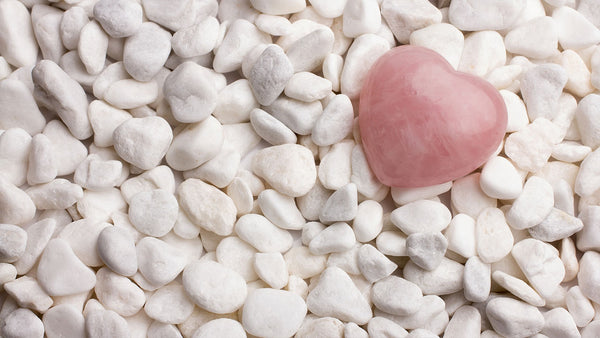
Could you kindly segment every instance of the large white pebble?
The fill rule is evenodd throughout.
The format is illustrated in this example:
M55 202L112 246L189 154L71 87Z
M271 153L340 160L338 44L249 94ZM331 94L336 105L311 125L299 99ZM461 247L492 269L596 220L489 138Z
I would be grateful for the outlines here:
M193 25L179 30L175 32L171 41L174 52L179 56L184 58L204 55L211 52L216 45L219 37L219 22L215 17L210 16Z
M42 60L32 69L32 78L35 85L34 96L39 104L57 113L74 137L81 140L88 138L92 135L92 130L87 113L88 105L87 97L81 85L72 78L54 62L49 60Z
M293 240L292 235L287 231L279 228L262 215L252 214L248 214L239 218L235 225L235 231L238 236L261 252L285 252L291 248Z
M159 92L158 84L154 81L142 82L131 79L123 79L111 83L104 94L104 99L110 104L117 108L124 109L131 109L141 107L145 105L150 104L158 98Z
M166 155L167 162L173 169L182 171L193 169L212 159L218 155L222 147L224 140L224 134L222 126L218 120L211 116L202 121L188 125L176 134L170 147Z
M170 73L165 80L163 87L164 96L170 106L174 118L178 121L184 123L198 122L207 118L214 110L217 104L217 90L209 75L210 70L190 61L181 64Z
M70 223L63 227L57 237L66 240L75 253L83 263L89 266L101 266L102 262L97 251L97 240L99 235L105 227L111 226L110 224L95 220L91 218L84 218Z
M250 113L250 121L256 133L267 142L273 145L279 145L287 143L296 143L297 139L296 134L292 131L283 123L268 113L261 109L255 108Z
M226 318L220 318L216 319L213 319L199 327L194 333L193 338L209 338L218 337L241 338L246 338L247 336L242 325L237 321L232 319Z
M178 210L178 206L176 198L171 193L161 189L149 191L144 191L137 194L132 198L129 204L129 219L138 231L146 235L157 237L162 237L172 229L177 218Z
M531 284L542 297L547 299L554 294L565 276L565 268L558 255L558 250L549 244L532 238L527 238L515 244L511 252L513 257Z
M25 251L27 242L27 232L18 226L10 224L0 224L0 261L4 263L12 263L18 260Z
M375 282L384 278L392 274L398 267L398 265L392 261L370 244L364 244L357 250L357 264L360 271L364 278L370 282Z
M509 135L506 140L504 150L506 155L521 169L533 172L537 172L544 167L550 156L555 145L561 141L560 128L555 124L543 117L538 117L530 124L521 130Z
M40 259L37 270L37 280L47 293L52 296L61 296L77 294L91 290L96 285L96 278L93 271L82 263L65 240L61 239L53 239L47 245Z
M284 287L288 284L289 277L286 263L281 253L275 252L269 253L256 253L254 261L254 269L261 280L262 280L274 289L280 289Z
M504 65L506 61L506 53L503 38L498 32L486 30L486 31L475 32L469 35L465 39L463 53L458 68L459 71L465 72L474 75L484 77L494 69Z
M158 166L160 162L167 152L171 143L173 136L171 129L167 121L162 118L154 116L139 118L133 118L126 121L116 128L113 135L114 148L121 158L141 169L148 170Z
M428 295L433 294L442 295L454 293L463 289L463 282L464 266L461 264L444 257L440 265L435 269L431 271L424 270L410 261L406 264L403 270L404 278L419 286L423 293Z
M551 17L543 16L531 20L513 29L506 35L505 40L506 50L514 54L517 54L536 59L545 59L550 57L557 53L558 41L558 28L555 22Z
M29 66L35 65L38 53L38 46L35 39L31 23L31 18L28 10L21 1L12 0L3 2L0 6L0 33L0 54L5 58L7 62L16 67Z
M482 261L486 263L493 263L499 261L504 257L509 254L513 246L514 240L511 230L506 221L503 212L497 208L486 208L478 215L475 232L477 252Z
M582 337L575 323L573 318L567 310L561 307L558 307L544 313L545 324L541 332L541 333L546 335L550 337L564 337L575 338Z
M284 256L290 275L294 275L303 279L310 278L319 274L326 268L327 256L325 255L313 255L306 246L301 246L297 247L294 247L287 252Z
M477 308L467 305L465 305L456 310L446 328L444 335L445 338L475 337L481 334L481 315Z
M146 301L146 297L143 291L132 281L128 278L117 274L104 266L97 272L96 277L97 281L95 286L94 291L99 300L106 308L114 311L123 316L130 316L135 314L141 310Z
M517 170L511 162L502 156L497 156L488 160L482 169L480 180L481 189L489 196L493 198L504 199L513 199L518 197L522 190L522 183L521 176Z
M501 30L511 27L518 18L525 7L526 2L515 0L503 1L505 0L491 0L487 1L471 0L458 0L451 2L448 13L450 23L462 30L471 31L494 30Z
M79 185L72 183L65 179L56 179L50 182L30 187L26 191L38 209L65 209L74 204L83 197L83 191Z
M595 311L593 306L589 299L582 293L580 286L574 286L569 289L566 295L565 302L566 300L566 306L569 312L573 318L575 322L578 327L583 327L587 326L594 317Z
M514 299L503 297L498 297L489 301L485 309L488 319L494 330L504 336L515 337L527 337L535 334L542 330L545 321L543 316L539 310L535 307L520 301Z
M570 215L567 213L557 208L553 208L546 218L542 222L535 226L528 229L529 232L532 237L547 242L552 242L566 238L567 238L583 229L584 225L581 219Z
M465 264L464 275L464 296L468 301L477 302L482 302L488 299L491 287L491 265L484 262L478 257L474 255L474 257L469 258Z
M94 19L98 21L107 34L114 38L120 38L130 36L136 33L142 23L142 8L138 2L127 0L103 0L96 3L93 8Z
M350 99L345 94L339 94L332 98L324 109L322 114L317 120L312 133L312 139L318 146L325 146L332 145L344 139L352 130L354 119L354 111Z
M587 251L580 260L580 267L578 275L578 280L581 291L588 299L597 303L600 298L600 289L598 286L598 282L600 279L600 274L596 270L595 266L600 262L600 254L593 251Z
M311 133L315 125L317 120L324 110L320 101L316 101L309 103L288 98L284 96L279 96L270 106L264 107L264 109L294 132L301 135L307 135Z
M110 337L122 337L129 336L130 332L128 323L122 316L111 310L107 310L100 308L88 311L85 320L85 328L86 336L91 337L107 338Z
M451 64L454 69L458 68L464 45L464 36L462 32L455 27L447 23L436 23L414 31L410 35L410 44L413 45L425 47L433 50L437 52L441 55Z
M136 252L138 260L138 267L139 271L150 284L157 286L165 285L175 279L187 264L187 258L184 252L178 248L162 240L151 237L145 237L136 243Z
M50 338L62 337L85 338L85 319L81 312L76 309L75 306L68 304L59 304L45 312L42 318L46 335Z
M17 127L24 129L31 135L41 132L45 124L45 118L41 113L30 90L28 89L26 84L21 81L10 79L5 79L0 82L0 128L6 130L10 128Z
M420 200L406 204L396 209L390 214L390 221L407 235L420 232L436 232L445 229L451 221L451 214L446 206L439 202L427 200Z
M293 198L282 194L272 189L266 189L259 194L257 201L264 216L276 225L282 229L297 230L301 229L306 222L303 216L298 209Z
M233 71L241 67L244 58L254 46L262 43L267 44L271 43L271 36L258 30L255 25L248 21L243 19L239 19L232 22L214 57L213 66L214 70L220 73L225 73Z
M3 320L3 324L0 328L0 333L7 338L40 338L44 337L44 326L42 322L31 310L23 308L19 308L6 315L6 316Z
M306 6L306 2L301 0L291 0L282 2L275 0L250 0L250 2L255 9L261 12L272 15L277 15L290 14L302 11Z
M196 305L211 312L219 314L224 314L233 312L242 307L247 295L246 282L239 274L219 263L206 260L190 263L185 269L182 276L183 287L188 295Z
M202 228L222 236L231 235L236 219L236 207L231 198L217 188L194 178L186 180L180 184L177 190L178 199L182 210L186 212L192 222Z
M215 110L213 114L220 122L226 124L248 122L252 110L259 107L259 104L253 94L249 81L245 79L240 79L228 85L219 92L216 104Z
M36 211L35 205L27 193L17 187L0 175L0 223L17 224L21 224L33 219Z
M441 11L428 1L424 0L398 1L392 0L383 0L381 7L381 13L396 38L400 43L405 44L409 42L409 38L412 32L426 27L433 24L439 24L442 20L442 15Z
M457 212L466 214L474 218L476 218L482 210L488 207L496 207L497 203L496 199L489 197L482 191L480 181L481 177L481 173L474 173L454 181L451 191L451 198L452 206L455 208Z
M423 304L423 295L420 288L415 284L402 278L395 276L389 276L379 281L374 284L371 293L372 301L377 308L387 313L395 315L404 316L416 313Z
M171 34L153 22L146 22L141 24L136 33L125 40L123 51L123 64L128 73L135 79L142 82L151 80L160 70L165 63L171 50Z
M357 212L352 225L357 241L365 243L375 239L380 233L383 227L383 209L380 203L372 200L365 200L358 205Z
M309 248L311 252L316 255L321 255L334 252L343 252L348 250L354 246L356 240L353 232L349 225L343 222L338 222L329 226L319 233L310 241Z
M268 45L260 55L252 67L248 75L248 79L257 102L263 105L271 105L284 90L288 82L293 75L294 70L290 61L281 48L277 45Z
M187 296L182 285L178 283L172 283L161 288L156 291L149 297L144 306L144 311L149 317L162 323L175 324L179 324L183 322L191 315L194 308L194 304Z
M124 229L117 226L113 226L104 228L98 237L97 245L98 249L98 253L103 262L114 272L124 276L133 276L137 271L137 259L134 238Z
M600 136L597 135L600 131L600 120L598 117L598 113L600 110L600 95L591 94L584 97L579 103L577 107L576 116L577 125L581 136L581 140L583 144L592 148L595 149L600 145Z
M362 325L368 322L372 317L372 311L367 301L355 285L350 277L342 269L335 267L328 267L321 275L315 288L310 291L306 301L309 310L314 314L321 316L330 316L345 321L350 321Z
M474 219L468 215L459 213L454 217L445 231L444 234L448 240L448 249L466 258L469 258L476 255L476 244L475 229L476 223Z
M348 0L344 9L342 18L343 22L343 29L344 35L351 38L355 38L361 35L369 33L373 34L377 32L381 25L381 16L378 1L374 0Z
M539 117L544 117L550 119L554 118L557 112L559 99L563 89L568 81L568 76L565 70L560 66L553 64L544 64L534 67L524 73L521 79L521 94L527 106L527 110L530 120L533 121Z
M97 75L104 69L109 38L108 36L97 21L91 21L82 28L78 44L78 53L83 64L89 75Z
M72 135L64 124L58 120L52 120L45 126L43 133L49 140L51 144L51 150L52 163L56 166L57 176L72 174L82 161L84 161L88 153L87 147Z
M563 49L573 49L577 50L586 48L600 42L600 30L591 23L585 16L574 9L567 6L563 6L555 9L552 13L552 17L557 25L559 34L558 37L560 43Z
M319 68L326 57L332 50L335 40L334 34L331 29L326 27L322 29L319 28L302 37L297 40L287 48L287 55L292 65L295 72L309 71L313 71L317 68ZM324 25L318 25L322 27Z
M354 40L347 53L343 69L341 75L341 93L346 95L351 99L357 98L362 88L363 82L366 77L368 69L373 65L378 58L390 49L389 43L383 38L373 34L364 34Z
M246 331L253 335L267 337L285 337L294 335L300 327L307 312L307 306L302 298L292 292L281 290L263 288L254 291L249 295L243 308L242 323Z
M532 176L525 184L522 192L519 196L513 203L506 216L508 222L514 229L525 229L530 228L542 222L552 210L554 203L554 196L552 186L545 180L538 176Z
M492 275L493 280L500 286L515 296L524 301L534 306L544 306L546 302L530 285L521 279L513 276L500 270L495 270Z
M313 156L310 150L302 146L294 144L285 144L283 145L269 147L261 150L254 156L252 166L254 173L264 179L278 191L291 197L297 197L308 193L315 183L317 174Z

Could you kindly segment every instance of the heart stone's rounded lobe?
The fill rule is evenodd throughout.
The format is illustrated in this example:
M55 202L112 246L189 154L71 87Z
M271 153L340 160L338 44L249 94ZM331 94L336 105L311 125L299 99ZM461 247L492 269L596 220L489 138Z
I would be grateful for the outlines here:
M465 73L456 72L444 58L435 52L426 48L413 46L399 46L384 54L371 68L361 91L359 110L359 123L363 146L369 163L377 178L384 184L397 187L420 187L442 183L464 176L482 165L495 151L504 137L507 120L506 106L499 92L485 80Z

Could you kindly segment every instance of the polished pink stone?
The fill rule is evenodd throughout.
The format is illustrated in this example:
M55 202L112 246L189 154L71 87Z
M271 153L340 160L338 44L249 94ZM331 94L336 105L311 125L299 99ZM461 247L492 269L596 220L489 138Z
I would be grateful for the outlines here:
M401 46L392 49L381 57L370 69L360 95L359 122L363 146L368 161L374 173L382 183L396 187L418 187L438 184L459 178L478 168L494 153L504 136L507 123L507 112L503 99L494 87L481 78L457 71L439 54L427 48L412 46Z

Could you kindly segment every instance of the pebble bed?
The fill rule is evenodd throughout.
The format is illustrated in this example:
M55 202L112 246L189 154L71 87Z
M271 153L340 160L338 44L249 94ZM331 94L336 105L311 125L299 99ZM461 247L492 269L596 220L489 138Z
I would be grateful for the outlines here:
M600 337L600 53L600 1L594 0L10 0L0 0L0 336L4 338L139 338L344 337L349 338ZM358 99L367 71L382 54L402 43L435 49L457 70L481 77L498 89L509 111L505 139L494 155L477 171L451 182L420 188L390 188L377 181L364 155L357 123Z

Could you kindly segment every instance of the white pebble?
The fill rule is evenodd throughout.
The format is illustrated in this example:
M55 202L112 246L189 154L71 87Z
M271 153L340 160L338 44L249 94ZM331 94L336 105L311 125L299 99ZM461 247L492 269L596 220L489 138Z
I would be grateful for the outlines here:
M288 284L288 270L284 259L281 253L273 252L269 253L255 253L254 268L257 274L260 278L262 280L274 289L281 289Z
M504 65L506 61L506 53L504 43L501 35L495 31L480 31L471 34L465 38L463 53L458 68L459 71L482 77L486 76L491 71L496 68Z
M376 309L376 315L392 320L397 324L407 329L428 328L434 329L432 326L436 323L436 317L446 317L442 319L442 330L439 331L440 334L448 322L448 315L445 311L445 306L443 299L433 295L423 296L423 301L421 306L418 311L412 314L404 316L397 316L378 311ZM437 331L440 329L435 329Z
M42 313L49 309L53 304L53 300L40 286L36 279L28 276L24 276L3 285L5 291L9 295L21 306Z
M355 144L354 140L344 140L331 146L325 155L321 157L318 169L318 175L319 181L325 189L337 190L350 183L352 173L351 160L352 154Z
M56 220L51 218L47 218L30 225L26 228L27 236L27 243L24 251L19 258L14 264L16 271L19 275L23 275L28 272L35 264L53 234L56 227Z
M171 42L173 50L177 55L184 58L204 55L211 52L213 50L217 43L219 32L219 22L216 18L209 16L191 26L177 30L173 35Z
M433 50L437 52L441 55L451 64L454 69L458 68L463 50L464 44L464 37L463 33L453 26L447 23L436 23L414 31L410 35L410 44L413 45L425 47Z
M44 337L44 327L42 322L30 309L19 308L6 316L3 320L3 325L0 329L0 333L7 338L40 338Z
M291 0L284 3L274 0L250 0L250 2L255 9L261 12L272 15L279 15L296 13L302 11L306 6L306 2L299 0Z
M291 98L306 102L310 102L323 99L332 91L332 85L330 81L324 78L309 72L298 72L291 77L285 86L285 95Z
M52 239L46 247L39 261L37 271L37 280L46 292L51 296L59 296L70 295L88 291L92 289L97 281L93 271L82 263L65 240L61 239Z
M481 173L474 173L454 181L451 191L451 201L452 205L458 213L463 213L475 218L486 208L491 207L496 207L497 203L496 199L490 197L485 194L481 188L480 179L481 181Z
M88 312L85 319L85 330L87 337L92 336L100 338L104 338L124 336L129 336L130 333L127 321L122 316L111 310L95 309Z
M78 45L78 53L83 64L84 64L85 68L90 75L97 75L104 69L106 58L106 54L108 46L108 36L97 21L89 21L81 30Z
M563 89L567 83L569 77L563 67L553 64L544 64L534 67L524 73L521 79L521 92L524 100L527 106L528 114L531 122L539 117L544 117L550 119L554 118L557 111L559 99Z
M26 192L30 197L38 209L65 209L76 203L78 201L83 197L83 189L78 185L72 183L65 179L56 179L46 183L33 186L27 189Z
M360 292L347 274L342 270L336 267L329 267L322 273L316 286L310 292L306 301L309 310L313 313L319 316L330 316L341 320L354 322L360 325L366 324L372 317L372 311L367 301Z
M491 265L486 263L476 256L469 258L465 264L464 273L464 295L467 300L474 302L483 302L489 298L491 286Z
M585 297L581 290L579 286L573 286L568 290L565 301L566 301L566 306L569 312L573 318L577 327L584 327L588 325L594 317L595 311L590 300Z
M252 110L259 107L259 104L253 94L249 81L244 79L240 79L228 85L219 92L215 109L213 114L221 123L226 124L248 122L250 118L250 114Z
M524 281L500 270L493 271L492 277L494 281L503 288L515 296L524 301L534 306L545 306L545 300L530 286Z
M0 223L17 224L21 224L33 219L36 211L35 205L29 196L25 192L14 185L1 176L0 177Z
M264 253L273 252L285 252L291 248L293 240L292 235L287 231L276 226L263 216L255 214L248 214L239 218L235 225L235 232L240 238L251 245L259 251Z
M395 337L407 337L408 333L404 328L395 322L389 319L380 316L376 316L369 321L367 329L370 337L384 337L388 336Z
M404 278L414 283L419 286L423 293L429 295L433 294L440 295L450 294L459 291L463 289L463 284L464 266L461 264L444 257L440 265L434 271L426 271L410 261L406 264L403 270Z
M470 258L476 254L476 242L475 229L476 223L474 219L468 215L459 213L454 217L445 231L444 234L448 240L448 249L466 258Z
M129 219L138 231L148 236L161 237L168 233L173 227L177 218L178 212L178 206L176 198L170 193L160 188L155 190L141 192L135 195L129 203Z
M371 33L375 33L379 30L381 23L381 14L377 0L347 0L346 5L343 11L343 29L344 35L351 38L355 38L361 35Z
M584 226L581 220L557 208L553 208L546 218L540 223L535 226L527 229L532 237L547 242L552 242L569 237L574 234L579 232Z
M0 27L1 36L0 41L0 54L5 58L7 62L16 67L29 66L35 65L38 54L38 48L31 24L31 18L29 12L22 2L14 0L10 0L2 3L0 6L0 16L2 24Z
M334 192L327 200L321 211L319 218L321 222L327 223L334 222L341 222L353 220L357 212L357 189L355 183L348 183Z
M149 317L162 323L175 324L183 323L192 313L195 304L189 299L182 285L178 283L172 283L159 289L148 298L144 307L144 311Z
M520 230L530 228L542 222L551 212L554 204L553 190L551 185L544 179L538 176L533 176L528 179L523 188L522 192L519 196L513 203L511 207L506 214L506 218L511 227Z
M85 337L85 320L83 315L74 306L67 304L61 304L53 307L44 313L42 319L44 326L45 333L49 338L62 337L68 337L81 338Z
M320 101L316 101L308 103L288 98L284 96L281 96L269 106L263 108L274 117L285 125L294 132L300 135L307 135L311 133L315 125L317 120L323 111L322 105Z
M258 103L265 105L271 105L284 90L293 73L293 67L288 58L280 47L276 45L269 45L260 55L252 67L248 75L248 79Z
M309 248L311 252L316 255L321 255L334 252L343 252L348 250L353 247L356 241L352 228L347 224L343 222L338 222L327 227L319 233L310 241Z
M575 323L573 318L567 310L563 308L559 307L551 310L543 314L545 320L545 324L541 332L541 333L546 335L550 337L567 337L572 338L582 337Z
M167 152L171 143L173 136L170 126L164 119L154 116L128 119L115 129L113 136L114 148L121 158L141 169L148 170L158 166L160 162Z
M583 97L593 92L594 90L591 83L591 74L586 63L578 53L572 50L567 50L560 54L560 63L567 73L568 79L565 89L571 93L579 97Z
M535 239L529 238L516 243L512 250L512 255L523 272L531 284L542 297L546 299L552 296L563 279L565 274L565 270L561 260L558 256L558 251L551 245Z
M377 308L387 313L400 316L406 316L416 313L421 307L423 303L423 295L419 287L415 284L402 278L395 276L390 276L374 283L371 293L372 301Z
M221 123L215 118L210 116L201 122L190 124L184 128L174 137L170 147L166 155L167 162L173 169L182 171L193 169L212 159L217 156L222 148L224 140L224 132Z
M101 100L93 100L88 107L88 114L92 128L94 132L94 144L100 147L108 147L113 145L113 141L112 136L114 131L119 125L132 117L128 112L114 107Z
M139 3L127 0L103 0L95 3L93 10L93 16L102 26L102 27L107 34L114 38L120 38L130 36L136 33L142 23L142 8Z
M301 230L305 223L306 223L304 218L298 209L293 198L282 194L273 189L266 189L260 193L257 200L263 214L267 218L274 224L283 229L296 230Z
M563 6L555 9L552 13L552 17L557 25L559 34L558 37L560 43L563 49L582 49L591 46L600 42L600 30L591 23L585 16L574 9L567 6Z
M98 249L98 253L103 262L113 271L124 276L133 276L137 271L137 261L135 243L132 236L123 228L116 226L104 228L98 237L97 245Z
M96 277L97 281L95 286L94 291L98 299L107 309L112 310L123 316L130 316L135 314L141 310L146 301L146 297L143 291L132 281L128 278L117 274L104 266L97 272Z
M593 251L586 251L580 261L580 267L578 275L578 280L581 291L587 298L594 302L598 302L600 298L600 288L598 288L598 282L600 279L600 274L596 271L595 267L600 261L600 254Z
M528 337L541 331L544 325L544 317L537 308L517 300L503 297L498 297L489 301L486 307L486 312L488 319L495 331L504 336L517 337Z
M462 30L468 31L501 30L511 27L515 22L525 7L525 2L516 0L505 1L497 0L483 2L475 0L459 0L451 2L448 15L450 23Z
M214 111L217 104L217 90L209 75L210 70L190 61L181 64L170 73L165 80L163 87L164 96L170 106L174 118L178 121L184 123L198 122L206 119Z
M313 255L307 246L299 246L291 248L284 256L288 269L289 273L303 279L310 278L319 274L326 268L327 256L325 255Z
M351 132L353 126L354 114L352 104L347 95L339 94L332 98L325 107L321 116L316 121L312 134L312 139L318 146L325 146L334 144L341 141L343 139Z
M436 196L444 193L448 191L452 186L452 181L441 183L441 184L423 187L407 188L402 188L392 187L391 192L392 198L396 204L401 205L408 204L408 203L423 199L430 199Z
M397 269L398 265L393 262L382 253L378 251L375 247L369 244L364 244L359 249L357 254L358 266L362 275L366 278L365 279L372 283L382 279L392 274Z
M290 130L287 126L268 113L261 109L255 108L250 112L250 121L256 133L263 139L272 145L279 145L289 143L296 144L297 138L294 132Z
M446 252L448 245L447 239L439 232L434 232L432 233L414 233L409 235L406 240L406 251L412 262L424 269L430 271L438 267Z
M261 177L274 188L278 191L291 197L296 197L304 195L312 188L315 183L317 174L313 156L311 152L307 148L294 144L283 144L285 145L274 146L266 148L257 152L253 159L252 167L255 174Z
M68 50L72 50L77 49L79 37L81 30L89 21L89 19L85 9L79 6L73 6L64 12L60 24L59 31L61 39L64 45Z
M593 150L589 147L581 144L582 143L571 141L564 141L556 145L555 145L552 151L552 157L560 161L572 163L582 161Z
M18 260L26 250L27 239L27 232L18 226L10 224L0 224L0 261L4 263L12 263Z
M482 261L486 263L493 263L499 261L511 252L513 246L514 240L510 227L507 223L503 212L497 208L486 208L478 215L475 229L475 233L477 252Z
M390 0L384 0L381 5L381 13L396 38L400 43L405 44L409 42L409 38L412 32L434 24L439 24L442 20L442 12L428 1L422 0L414 0L406 2L402 2Z
M243 328L241 324L237 321L232 319L226 318L221 318L212 320L201 326L194 332L193 338L208 338L220 336L222 337L239 338L243 338L247 337L246 333Z
M31 135L41 132L45 124L45 119L41 113L30 90L28 89L26 84L21 81L10 79L3 79L0 83L0 99L3 103L0 109L0 128L6 130L10 128L17 127L24 129ZM27 114L19 113L21 112L27 112Z
M65 50L61 42L60 33L60 24L62 15L62 11L50 6L44 5L33 6L31 12L31 19L34 33L38 44L42 53L43 59L51 60L55 62L59 62L60 56L64 54Z
M128 73L136 80L143 82L151 80L160 70L165 63L169 55L171 48L171 34L153 22L146 22L141 24L137 32L125 40L123 52L123 64Z
M380 233L383 227L383 208L378 202L371 200L365 200L358 205L356 216L353 221L352 227L356 237L357 241L365 243L375 239Z
M368 70L375 62L378 58L390 49L389 43L385 39L373 34L364 34L355 39L349 49L346 56L345 61L340 80L341 88L341 93L347 95L350 99L354 99L358 97Z
M391 222L406 234L408 235L421 232L434 232L441 231L447 227L451 220L451 214L447 207L441 203L429 200L420 200L406 204L396 209L391 213L390 218Z
M254 269L253 265L255 254L259 252L249 244L238 237L233 236L224 238L219 242L216 248L216 257L218 262L240 274L247 282L251 282L255 281L259 278Z
M157 98L159 89L157 83L154 81L142 82L131 79L123 79L111 83L104 94L104 98L108 103L117 108L124 109L131 109L140 107L154 102Z
M157 286L165 285L175 279L188 263L184 252L164 241L153 237L144 237L136 243L136 251L138 262L138 268L143 277L151 284Z
M453 315L445 330L444 335L445 338L475 337L479 335L481 331L481 314L476 308L468 305L460 307Z
M538 172L547 162L552 152L553 147L561 141L559 127L543 117L539 117L533 122L521 130L511 134L506 138L504 150L507 156L521 169L533 172Z
M287 19L285 17L265 14L261 14L257 16L255 21L255 25L262 31L271 35L278 36L283 36L288 34L291 32L292 28L291 22Z
M239 274L219 263L204 260L193 262L186 267L182 276L183 287L188 295L196 305L211 312L221 314L230 313L235 311L243 305L247 295L246 282Z
M507 51L535 59L546 59L553 56L557 53L558 41L558 28L556 23L551 17L543 16L531 20L524 23L511 30L505 37L505 43Z
M287 49L286 53L293 67L294 72L311 71L321 67L322 63L326 57L332 50L334 42L334 35L331 29L326 27L324 28L315 30L293 42Z
M600 144L600 138L597 134L600 129L600 121L597 117L598 108L600 104L600 95L590 94L583 98L579 103L577 107L576 116L577 125L581 135L582 144L590 147L595 150Z
M500 156L496 156L488 160L482 169L480 179L481 188L489 197L500 199L512 199L517 198L520 194L523 186L521 176L517 170L511 162L505 158Z
M323 77L331 82L333 91L339 92L340 88L340 79L343 66L344 59L339 55L332 53L327 55L323 61L323 68L322 66Z
M240 68L243 60L250 50L255 46L262 43L267 44L271 43L271 39L269 35L258 30L254 24L246 20L239 19L232 22L226 34L215 55L213 63L213 69L220 73L226 73Z

